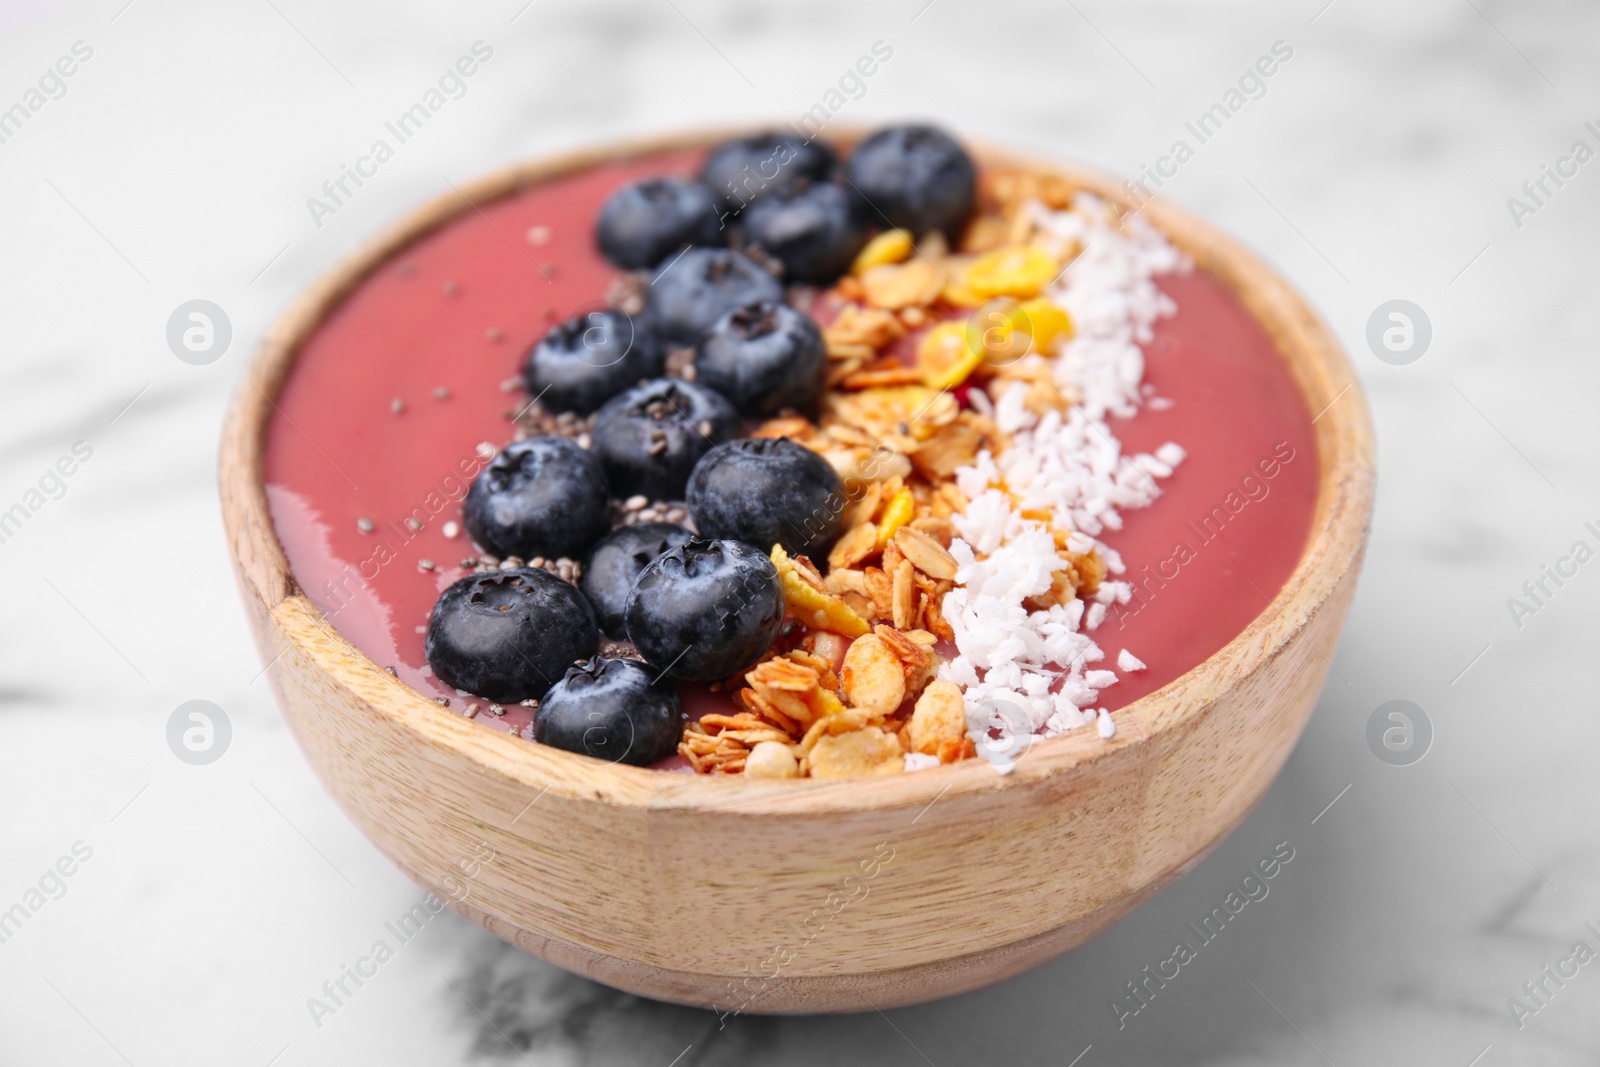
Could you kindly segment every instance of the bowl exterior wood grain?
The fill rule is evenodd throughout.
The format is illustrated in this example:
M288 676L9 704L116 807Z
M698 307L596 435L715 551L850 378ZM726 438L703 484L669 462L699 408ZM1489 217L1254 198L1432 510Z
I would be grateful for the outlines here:
M958 993L1016 974L1088 939L1198 863L1260 800L1294 745L1315 703L1353 593L1374 491L1371 431L1361 389L1334 338L1286 283L1238 245L1173 206L1154 201L1143 212L1205 270L1231 287L1279 345L1315 413L1321 480L1308 550L1285 588L1246 630L1197 669L1119 712L1112 742L1086 729L1036 745L1007 776L976 760L916 774L854 781L755 781L669 774L588 760L482 728L401 684L351 646L297 588L268 517L261 462L272 401L305 341L343 297L398 250L478 205L566 172L624 154L710 143L728 130L582 153L499 173L416 213L337 270L286 313L255 358L223 436L220 482L228 537L251 624L280 704L308 760L339 805L400 868L484 928L560 966L637 994L732 1012L866 1011ZM980 149L984 162L1022 162L1119 201L1117 183L1092 172Z

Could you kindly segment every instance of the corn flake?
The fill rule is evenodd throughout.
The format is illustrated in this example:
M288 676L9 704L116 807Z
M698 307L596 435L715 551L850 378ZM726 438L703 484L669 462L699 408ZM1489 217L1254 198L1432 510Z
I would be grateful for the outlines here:
M817 740L808 755L810 775L817 778L848 778L900 773L904 770L903 751L899 737L876 726L869 726L862 729L836 735L824 736Z

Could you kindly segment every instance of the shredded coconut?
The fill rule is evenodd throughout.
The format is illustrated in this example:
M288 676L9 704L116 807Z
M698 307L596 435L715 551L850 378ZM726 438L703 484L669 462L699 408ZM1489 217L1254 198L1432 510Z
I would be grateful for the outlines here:
M1147 669L1147 665L1125 648L1119 652L1117 662L1118 668L1124 672L1137 672Z
M1188 269L1187 259L1138 215L1116 222L1103 200L1080 193L1069 211L1053 211L1032 203L1027 210L1046 241L1083 250L1043 294L1069 311L1076 331L1050 359L1055 384L1079 400L1069 411L1036 415L1023 405L1024 389L1012 388L995 401L978 388L969 392L972 407L992 416L1011 441L999 458L984 451L954 476L970 507L952 519L959 537L950 546L959 571L942 607L959 654L941 667L941 674L965 690L969 735L980 747L1000 734L1052 736L1098 720L1101 737L1111 737L1115 726L1106 711L1094 712L1098 692L1117 682L1116 671L1086 668L1106 655L1087 633L1102 624L1111 605L1129 601L1129 584L1108 578L1092 598L1032 611L1024 603L1050 589L1053 575L1067 565L1057 551L1056 532L1073 552L1097 551L1112 575L1126 572L1121 556L1097 539L1104 531L1122 529L1124 511L1148 506L1160 493L1158 483L1186 458L1184 448L1168 442L1151 454L1126 455L1107 422L1109 416L1133 417L1146 401L1142 344L1150 340L1154 323L1177 308L1154 282L1162 274ZM1124 672L1146 667L1123 649L1116 666ZM1024 512L1049 516L1048 523L1022 517Z

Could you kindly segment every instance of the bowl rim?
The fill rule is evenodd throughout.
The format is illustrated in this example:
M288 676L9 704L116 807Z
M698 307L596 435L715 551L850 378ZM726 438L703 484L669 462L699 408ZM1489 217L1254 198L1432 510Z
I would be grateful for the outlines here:
M1119 762L1194 716L1205 714L1232 686L1269 663L1310 621L1361 557L1373 507L1373 431L1361 384L1337 339L1291 285L1241 244L1170 202L1152 197L1137 209L1195 263L1227 287L1273 339L1311 409L1320 476L1310 532L1296 568L1268 605L1222 648L1165 686L1117 710L1114 739L1083 728L1038 742L1004 775L979 758L908 774L833 780L748 781L739 776L663 773L550 749L477 724L397 680L357 649L309 602L294 579L270 518L265 490L264 461L270 414L303 345L346 297L403 249L488 203L524 191L547 180L621 158L707 146L725 138L777 129L776 124L696 129L600 144L502 167L421 205L361 244L297 297L266 332L238 387L224 427L219 454L219 485L226 534L244 595L257 598L287 639L336 682L394 724L495 776L555 795L635 808L759 815L923 808L945 798L984 794ZM1131 212L1130 184L1078 164L992 145L961 133L960 139L982 167L1013 166L1056 175ZM824 140L846 146L870 131L842 126Z

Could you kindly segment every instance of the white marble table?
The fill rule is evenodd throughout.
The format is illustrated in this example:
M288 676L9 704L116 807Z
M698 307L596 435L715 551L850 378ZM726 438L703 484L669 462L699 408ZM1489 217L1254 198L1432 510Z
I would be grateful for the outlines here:
M1595 292L1600 162L1586 164L1516 221L1506 202L1583 139L1600 149L1600 9L1572 0L1129 2L717 4L706 0L503 0L467 5L8 0L0 10L0 106L39 104L0 147L1 509L29 503L29 518L0 545L0 906L30 913L0 946L0 1064L297 1065L359 1063L878 1064L1582 1064L1600 1059L1600 965L1581 966L1519 1030L1506 1003L1600 926L1595 626L1600 562L1582 567L1517 626L1506 603L1600 521ZM278 717L244 628L220 534L213 465L220 418L250 349L291 296L404 208L502 162L609 136L733 119L798 117L879 39L894 52L839 121L934 115L969 130L1131 171L1156 160L1278 40L1294 55L1173 178L1166 191L1261 249L1310 295L1354 352L1380 426L1381 496L1363 584L1327 691L1306 736L1260 809L1197 871L1091 945L1008 984L941 1004L846 1018L733 1019L641 1001L558 972L448 915L434 920L319 1028L306 1004L420 895L345 821L309 773ZM315 224L305 202L477 39L495 50L477 78L336 213ZM1296 851L1266 900L1254 903L1121 1030L1110 1002L1279 841ZM1405 367L1379 362L1364 341L1368 314L1394 297L1421 304L1435 328L1427 356ZM163 336L172 309L198 297L225 308L235 337L221 361L194 367L173 358ZM1364 735L1372 710L1399 697L1423 707L1436 735L1425 760L1399 768L1376 759ZM234 734L221 762L190 767L167 749L167 718L191 698L224 707ZM44 475L81 440L93 454L58 482ZM82 41L71 78L45 76Z

